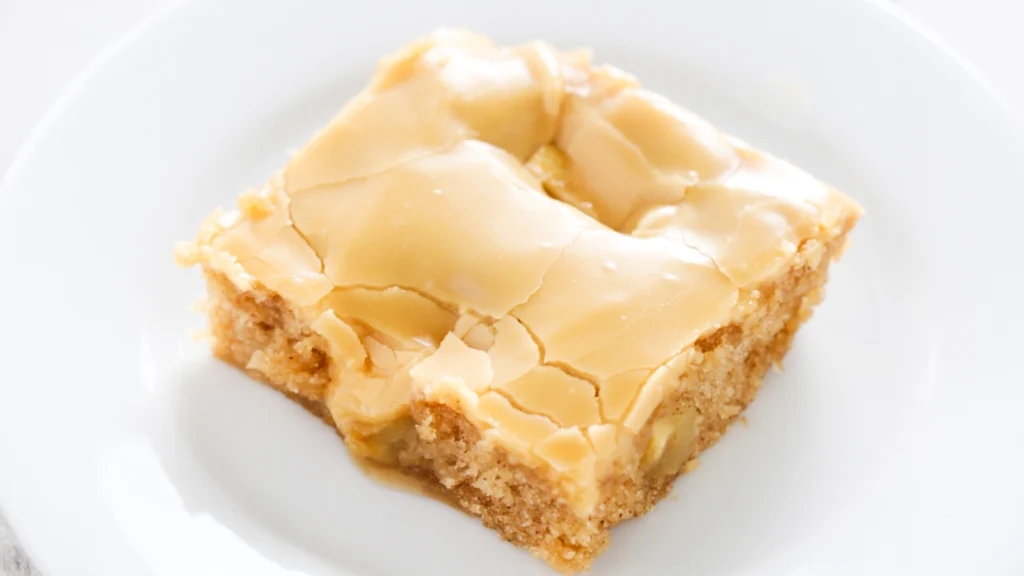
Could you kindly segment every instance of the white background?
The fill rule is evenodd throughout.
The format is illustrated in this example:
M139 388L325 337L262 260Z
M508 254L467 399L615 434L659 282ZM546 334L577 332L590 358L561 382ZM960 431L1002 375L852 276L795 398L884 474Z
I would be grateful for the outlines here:
M120 37L145 16L178 0L0 0L0 178L5 173L17 150L47 109L74 78L115 39ZM949 43L970 59L1018 111L1024 111L1024 35L1018 33L1024 23L1024 0L895 0L898 4L947 38ZM0 520L0 574L22 574L23 563L13 551L5 528Z
M70 82L115 39L121 36L142 18L177 0L0 0L0 175L4 174L19 147L48 108ZM897 4L927 23L976 64L1018 111L1024 111L1024 36L1019 32L1024 24L1024 3L1020 0L897 0Z

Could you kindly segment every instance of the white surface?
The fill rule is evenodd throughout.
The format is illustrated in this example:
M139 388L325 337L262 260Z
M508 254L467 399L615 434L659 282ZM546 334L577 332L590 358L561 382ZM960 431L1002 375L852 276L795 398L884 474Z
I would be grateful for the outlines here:
M1020 573L1024 470L1017 457L1024 389L1008 378L1024 315L1019 293L1017 218L1024 208L1024 128L954 61L881 8L854 0L723 0L681 3L674 18L645 18L644 1L604 4L583 29L568 29L574 2L541 2L551 17L537 20L531 2L488 4L442 0L408 6L400 21L370 3L225 1L191 4L133 38L80 85L29 146L0 191L0 260L6 267L0 298L17 304L4 311L5 384L0 389L0 502L29 551L49 576L223 574L549 574L546 568L457 512L436 503L376 486L351 466L334 434L280 396L209 360L187 331L202 320L184 311L201 289L197 275L174 269L168 252L214 204L231 204L237 191L262 180L363 82L374 58L435 24L471 25L505 40L541 35L559 44L586 44L743 138L790 158L853 194L869 211L847 256L836 270L827 301L796 341L784 377L773 376L748 413L750 428L735 428L654 512L615 531L612 549L598 561L594 574L639 573Z

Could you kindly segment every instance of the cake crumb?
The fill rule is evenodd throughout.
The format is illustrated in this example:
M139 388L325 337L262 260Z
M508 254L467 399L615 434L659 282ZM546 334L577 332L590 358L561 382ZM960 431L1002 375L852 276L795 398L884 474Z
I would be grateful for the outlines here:
M683 469L683 473L691 473L699 468L700 464L700 459L696 457L690 460L684 464Z
M191 307L192 311L200 313L207 313L209 308L209 300L208 296L204 295L197 298L193 303Z
M732 418L739 414L741 410L741 407L735 404L727 404L721 408L719 412L721 417L727 419Z
M174 248L173 255L176 265L183 267L190 267L195 265L200 262L198 246L193 242L176 242Z
M253 188L240 195L238 199L238 206L242 213L254 220L258 220L268 216L274 211L274 203L270 196L271 191L269 186L262 186L264 187Z

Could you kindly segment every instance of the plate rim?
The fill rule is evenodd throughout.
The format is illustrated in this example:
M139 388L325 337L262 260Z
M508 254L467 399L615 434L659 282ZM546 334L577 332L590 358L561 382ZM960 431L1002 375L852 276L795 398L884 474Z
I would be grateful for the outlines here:
M172 14L194 4L198 4L200 0L171 0L168 4L151 12L113 40L74 77L49 106L18 148L0 182L0 199L11 192L9 184L31 155L36 144L83 86L111 59L122 50L130 48L133 42L152 27L158 24ZM892 0L846 0L878 10L904 24L911 32L920 36L950 60L972 81L981 86L986 94L1012 121L1016 129L1024 134L1024 110L1019 110L1011 104L1009 98L972 59L953 45L950 41L921 19Z

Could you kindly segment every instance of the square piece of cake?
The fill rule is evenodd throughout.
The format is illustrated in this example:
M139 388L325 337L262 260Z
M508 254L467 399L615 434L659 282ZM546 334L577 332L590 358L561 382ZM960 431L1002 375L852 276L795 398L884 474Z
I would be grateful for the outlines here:
M838 257L861 211L853 201L798 169L725 134L610 66L594 66L585 52L559 52L540 42L504 49L473 33L441 30L382 61L369 84L267 184L242 194L237 211L211 215L193 242L177 247L180 263L201 266L208 283L208 311L214 354L291 397L336 428L359 461L412 477L566 574L586 569L609 542L610 527L650 510L702 451L717 441L755 395L767 369L782 360L798 328L821 299L830 261Z

